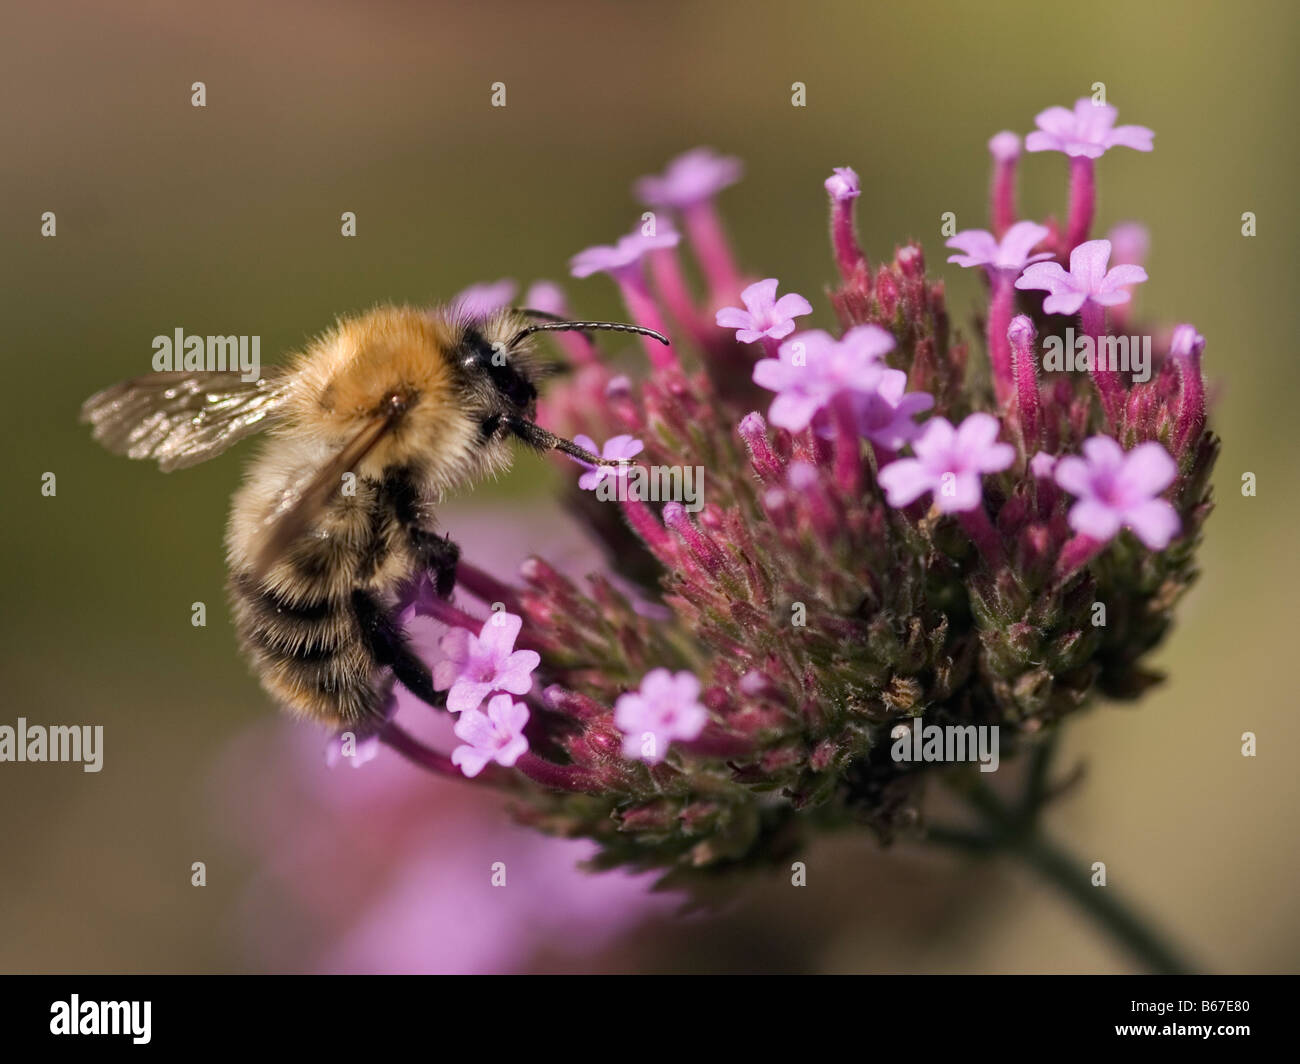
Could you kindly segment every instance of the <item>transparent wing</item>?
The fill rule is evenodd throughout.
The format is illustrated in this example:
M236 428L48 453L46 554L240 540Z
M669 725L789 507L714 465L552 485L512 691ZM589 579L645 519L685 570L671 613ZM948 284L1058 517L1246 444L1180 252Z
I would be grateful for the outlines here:
M287 492L265 521L267 528L264 539L251 566L252 577L260 581L275 563L309 528L332 494L341 490L343 475L352 470L375 447L397 420L396 414L383 414L366 423L347 443L309 479L299 486Z
M238 372L157 372L119 383L89 398L81 408L81 421L91 424L94 438L110 451L136 459L155 459L164 472L197 464L215 456L242 439L261 430L280 408L287 394L286 378L280 371L251 382L243 381Z

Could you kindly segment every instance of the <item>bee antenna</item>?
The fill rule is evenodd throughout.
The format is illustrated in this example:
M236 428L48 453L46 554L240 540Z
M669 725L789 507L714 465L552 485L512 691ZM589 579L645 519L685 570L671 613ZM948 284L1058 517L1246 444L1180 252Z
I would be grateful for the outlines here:
M648 336L668 347L669 339L657 331L631 324L599 321L580 321L548 320L541 323L528 326L520 330L512 339L509 346L513 347L529 335L540 332L557 331L592 331L601 330L622 332ZM551 317L537 312L525 311L540 317Z

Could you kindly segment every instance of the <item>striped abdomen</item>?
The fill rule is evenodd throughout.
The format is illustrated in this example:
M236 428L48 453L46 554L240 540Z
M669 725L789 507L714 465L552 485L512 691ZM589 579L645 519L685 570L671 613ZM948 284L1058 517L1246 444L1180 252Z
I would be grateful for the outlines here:
M288 709L336 728L355 725L381 711L392 683L388 670L377 661L359 621L354 601L358 591L383 609L391 609L400 591L416 570L410 530L397 516L391 483L358 478L355 495L338 497L323 511L316 525L259 584L247 568L256 540L245 533L247 516L237 496L229 533L232 612L237 634L265 689Z

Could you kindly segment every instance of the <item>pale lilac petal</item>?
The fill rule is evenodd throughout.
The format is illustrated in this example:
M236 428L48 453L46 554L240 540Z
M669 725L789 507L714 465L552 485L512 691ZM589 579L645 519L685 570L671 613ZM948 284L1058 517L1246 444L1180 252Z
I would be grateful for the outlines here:
M1014 447L1008 443L994 443L979 454L975 463L975 468L984 473L998 472L1007 469L1014 463L1016 454Z
M996 440L1000 430L1000 423L994 416L980 411L970 415L963 421L957 431L954 443L955 447L962 450L977 451L988 447Z
M1135 125L1125 125L1114 128L1106 137L1104 143L1106 147L1122 146L1141 151L1152 151L1154 132L1146 127Z
M1049 230L1045 227L1029 221L1021 221L1010 227L1003 237L996 256L997 265L1017 269L1026 262L1032 249L1049 235Z
M1151 499L1127 510L1124 515L1124 521L1148 548L1154 550L1163 550L1178 533L1180 529L1180 521L1174 508L1164 499Z
M1109 270L1102 283L1101 290L1105 292L1127 285L1142 283L1148 280L1148 273L1142 266L1134 264L1120 264Z
M932 488L933 484L930 476L921 461L913 458L904 458L889 464L880 469L878 476L878 483L885 490L890 507L899 508L909 505Z
M956 431L952 425L946 418L936 417L927 421L914 446L916 453L923 457L929 454L937 454L951 449L955 437Z
M1058 315L1071 315L1078 312L1087 298L1087 293L1080 291L1062 290L1044 299L1043 308L1045 312Z
M1120 477L1126 488L1148 495L1155 495L1164 491L1175 480L1177 473L1176 464L1162 445L1153 441L1139 445L1126 456Z
M466 711L459 717L453 729L455 736L477 748L486 748L492 740L494 734L492 722L488 715L480 710L476 709Z
M497 751L494 760L505 768L513 767L521 756L529 750L529 744L527 738L518 733L511 741Z
M880 326L869 324L856 326L846 332L840 343L841 347L851 352L856 357L867 359L881 359L895 348L896 342L892 334Z
M775 391L782 391L791 386L798 374L799 368L779 359L763 359L755 363L752 373L752 380L761 387Z
M533 682L532 672L540 665L540 654L531 650L520 650L511 654L504 664L498 671L495 684L497 688L517 694L524 694L532 688Z
M1075 288L1073 278L1057 262L1040 262L1028 266L1015 283L1015 288L1023 290L1042 290L1054 293L1058 291L1072 292Z
M791 292L784 295L775 302L774 309L776 316L786 318L811 314L813 309L808 300L800 294Z
M796 432L806 428L822 405L822 401L816 397L785 392L776 396L769 409L769 420L772 424Z
M1124 463L1124 453L1120 445L1113 438L1105 436L1094 436L1085 441L1081 448L1089 463L1095 470L1108 471L1120 469Z
M1113 508L1101 502L1091 499L1082 499L1069 509L1068 520L1071 528L1096 540L1105 541L1111 539L1120 529L1120 518Z
M1054 106L1041 111L1035 118L1035 125L1044 132L1058 137L1065 137L1073 135L1076 125L1075 113L1063 107Z
M959 472L951 475L950 480L941 479L934 491L934 501L940 512L948 513L955 512L965 512L976 509L982 502L981 482L979 476L972 472ZM951 483L951 494L945 494L945 483Z
M1070 273L1076 286L1090 294L1101 292L1111 252L1110 241L1103 239L1082 242L1072 250L1070 256Z
M718 327L728 329L752 329L756 323L753 315L746 311L735 307L728 307L718 310L715 316L715 322Z
M968 268L992 263L998 255L998 244L993 234L985 230L975 229L959 232L946 241L946 246L965 254L950 256L948 261Z
M1088 463L1080 457L1071 455L1062 457L1055 463L1054 478L1059 486L1074 495L1083 496L1091 491L1091 474Z
M768 278L749 285L741 294L742 300L746 306L756 317L760 314L771 309L774 305L776 293L779 285L778 278Z
M495 658L502 657L510 653L522 626L522 618L498 609L485 622L479 635L480 644Z
M493 685L490 683L462 680L455 681L449 690L447 700L447 709L454 713L461 713L476 710L491 691Z
M462 745L457 747L452 751L450 759L452 764L460 768L464 776L468 778L473 778L479 775L490 759L488 755L469 745Z

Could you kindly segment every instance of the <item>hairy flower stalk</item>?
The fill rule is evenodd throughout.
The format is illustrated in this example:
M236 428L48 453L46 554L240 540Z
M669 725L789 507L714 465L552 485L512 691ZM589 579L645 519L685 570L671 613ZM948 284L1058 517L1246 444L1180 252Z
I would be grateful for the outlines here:
M1106 307L1123 304L1146 273L1133 263L1108 268L1110 243L1086 240L1085 204L1072 207L1065 247L1053 247L1052 227L1014 217L1015 135L996 137L992 231L967 231L949 241L959 265L985 267L990 304L982 310L992 375L969 373L967 346L950 329L942 281L927 276L922 248L908 244L873 269L857 246L852 210L862 194L852 170L840 167L827 182L837 280L825 308L784 289L779 272L745 287L720 224L688 217L739 176L739 164L699 150L637 186L645 203L682 214L709 291L692 297L675 260L686 249L666 225L575 256L574 276L610 273L639 324L692 323L668 351L648 345L649 365L625 377L589 360L552 386L541 415L553 431L589 436L584 445L625 464L586 471L563 459L574 510L606 549L607 564L579 583L533 557L515 580L465 567L454 603L439 602L426 582L412 591L412 609L450 626L434 669L464 744L439 761L396 739L398 749L438 770L475 768L475 783L508 787L524 823L599 844L595 867L661 868L671 882L789 859L817 831L862 823L884 839L925 830L921 803L927 778L962 767L893 758L890 733L918 717L928 724L998 727L1003 757L1038 747L1060 722L1098 698L1132 699L1158 679L1144 661L1169 631L1174 606L1191 582L1218 441L1206 431L1200 336L1189 325L1156 337L1150 374L1049 365L1043 355L1081 325L1088 342L1106 346ZM1090 161L1116 142L1150 150L1150 132L1080 108L1044 111L1025 146ZM794 320L813 313L838 324L833 332Z

